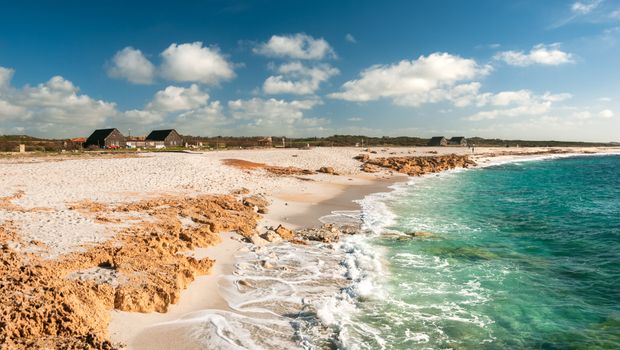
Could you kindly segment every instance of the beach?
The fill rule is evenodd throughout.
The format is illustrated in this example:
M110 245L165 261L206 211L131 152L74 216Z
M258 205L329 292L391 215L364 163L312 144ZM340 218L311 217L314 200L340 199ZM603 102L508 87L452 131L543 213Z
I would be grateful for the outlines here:
M240 308L231 308L226 279L236 271L240 255L251 253L260 256L277 251L278 244L289 244L300 251L325 248L299 244L258 241L255 237L279 226L292 230L316 227L322 224L319 219L332 213L360 210L356 202L371 194L389 191L389 186L409 180L407 175L386 167L378 167L371 172L362 171L362 161L353 158L364 153L368 159L407 157L467 156L480 167L523 159L536 159L598 153L620 153L619 148L476 148L475 153L465 147L374 148L366 151L360 148L325 148L307 149L276 149L232 150L197 153L166 152L137 154L131 157L14 157L0 158L0 224L4 228L3 259L21 259L19 265L28 265L29 261L60 271L54 274L46 270L42 275L57 282L76 281L76 290L97 291L71 305L87 307L97 298L106 299L97 306L96 317L79 316L75 321L76 325L86 322L88 326L74 334L71 330L42 328L28 335L32 338L40 337L52 344L59 344L59 338L72 338L77 344L90 334L104 344L139 349L169 348L178 343L187 330L174 321L188 318L192 313L216 310L227 315ZM167 260L144 262L136 252L154 251ZM145 285L153 291L140 297L134 297ZM125 255L111 254L131 245L136 245ZM178 277L167 279L156 276L171 271ZM331 276L335 284L346 283L346 278ZM153 283L172 284L162 290L153 287ZM258 242L267 246L261 251L255 251ZM150 275L137 277L143 267ZM157 295L157 301L140 299ZM405 172L418 171L410 165ZM173 238L166 236L167 232L176 232ZM168 266L168 270L160 270L160 264ZM188 342L186 348L192 348L196 344ZM16 342L17 346L32 344Z

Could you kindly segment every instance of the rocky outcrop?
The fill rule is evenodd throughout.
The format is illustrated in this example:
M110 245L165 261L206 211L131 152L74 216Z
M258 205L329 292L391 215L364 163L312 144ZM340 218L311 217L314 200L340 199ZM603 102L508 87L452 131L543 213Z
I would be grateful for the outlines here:
M298 168L296 167L284 167L270 166L266 166L265 170L275 175L285 176L296 175L310 175L315 174L315 172L311 170Z
M309 228L296 231L297 236L304 239L313 241L317 241L326 243L330 243L338 241L341 233L339 229L332 225L326 224L321 227L317 228Z
M266 214L268 211L268 207L270 203L262 196L258 195L254 195L254 196L245 197L243 200L243 204L252 208L257 212L262 214Z
M121 232L113 239L80 252L71 253L57 260L44 260L35 254L15 251L9 242L16 242L27 249L31 243L22 241L10 223L0 224L0 327L0 349L38 348L109 349L113 347L107 340L107 326L111 309L139 312L166 312L170 304L177 303L181 292L198 276L208 273L215 262L209 258L197 259L185 253L199 247L207 247L220 242L219 232L235 231L247 237L253 237L258 218L252 206L245 205L232 196L166 197L115 206L89 203L75 206L94 217L110 215L116 212L137 212L149 218ZM122 278L122 282L114 285L93 280L69 278L74 272L94 268L109 269ZM193 225L182 225L181 218L192 220Z
M318 172L328 174L334 175L338 175L338 174L334 169L333 167L320 167L322 168L318 169Z
M286 240L290 240L294 238L295 238L295 233L291 230L281 225L279 225L275 230L275 231L282 239Z
M362 170L368 172L377 172L379 167L390 169L411 176L418 176L430 173L434 173L456 168L466 168L477 165L466 155L462 155L450 154L452 155L430 156L417 156L399 157L377 158L367 160L362 166Z
M276 175L284 176L301 175L308 175L315 174L315 172L311 170L294 167L289 167L271 166L266 164L237 159L225 159L221 161L226 165L234 167L244 170L248 170L263 169L269 173Z
M361 168L362 171L369 173L375 173L381 171L381 169L379 166L372 164L368 163L364 163Z
M358 160L362 162L367 162L370 158L369 154L360 154L352 158Z

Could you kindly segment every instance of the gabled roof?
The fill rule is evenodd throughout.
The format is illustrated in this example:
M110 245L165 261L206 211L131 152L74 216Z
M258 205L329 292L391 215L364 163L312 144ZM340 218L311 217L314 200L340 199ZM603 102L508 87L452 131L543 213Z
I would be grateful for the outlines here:
M153 130L146 138L147 141L165 141L166 137L167 137L171 134L170 133L174 132L178 134L175 129L167 129L163 130Z
M459 142L465 139L465 137L461 137L463 136L459 137L453 137L449 140L452 141L454 141Z
M108 129L98 129L93 132L88 138L86 142L89 143L100 143L98 142L104 140L115 130L117 130L115 128L112 128Z
M431 140L441 140L446 138L442 136L434 136L436 137L432 137Z

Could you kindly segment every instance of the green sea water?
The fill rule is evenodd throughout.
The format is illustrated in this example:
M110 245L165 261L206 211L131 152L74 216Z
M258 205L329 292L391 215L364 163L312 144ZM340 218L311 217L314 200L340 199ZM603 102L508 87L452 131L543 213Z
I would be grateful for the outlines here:
M394 349L620 349L620 156L593 156L522 162L451 173L416 180L383 200L395 218L387 229L401 232L426 231L433 233L433 237L408 239L379 237L370 240L373 249L382 251L385 266L383 275L378 277L383 293L378 297L360 299L347 336L351 348Z

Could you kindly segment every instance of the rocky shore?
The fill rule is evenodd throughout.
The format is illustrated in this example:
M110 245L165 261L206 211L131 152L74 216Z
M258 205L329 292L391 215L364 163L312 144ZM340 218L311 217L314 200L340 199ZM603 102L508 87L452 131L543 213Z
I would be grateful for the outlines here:
M360 154L354 158L363 162L362 169L364 172L373 173L380 171L382 167L412 176L420 176L425 174L439 172L457 168L466 168L477 165L474 161L470 159L468 155L458 155L454 154L437 156L414 156L398 157L376 158L371 159L368 154Z
M287 213L295 210L292 205L287 206L292 194L305 198L313 205L340 188L345 189L358 178L371 182L396 172L414 176L476 165L469 155L448 153L434 154L435 149L396 149L358 155L359 149L320 149L253 152L229 152L194 155L161 154L132 158L85 160L15 162L4 166L0 175L4 186L0 190L0 304L0 349L40 348L109 349L123 346L110 341L108 326L111 310L164 313L179 301L181 293L199 276L209 274L216 261L207 257L195 257L194 250L219 244L222 232L236 232L255 246L268 245L273 246L285 241L305 249L313 245L310 241L333 243L342 237L359 231L359 227L324 225L318 227L293 229L286 221ZM276 206L286 214L278 214L268 229L259 229L259 222L271 214ZM323 197L316 195L320 191L329 192Z
M215 261L208 259L196 259L189 254L193 249L217 244L220 240L219 233L233 231L249 237L253 234L259 217L253 206L234 196L200 196L191 198L166 197L117 206L88 202L76 203L71 207L104 222L115 221L115 213L129 213L141 216L142 221L127 228L113 239L79 252L71 253L57 260L47 260L27 251L42 248L40 243L23 241L11 223L0 225L0 302L3 306L0 316L0 341L3 349L24 348L114 348L108 339L107 328L110 309L140 312L166 312L169 305L177 302L180 294L197 276L208 273Z

